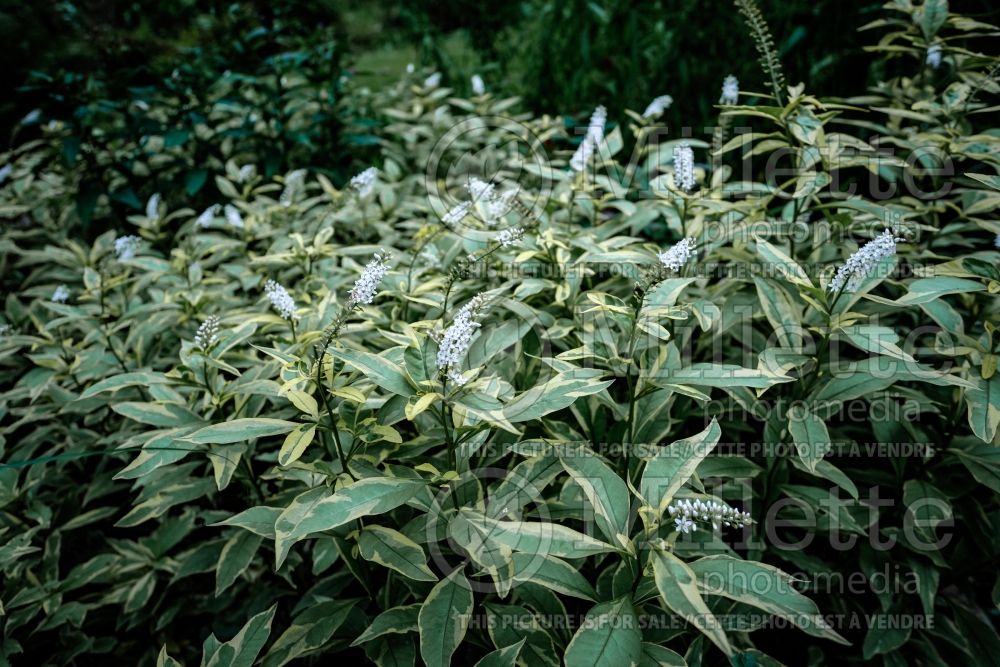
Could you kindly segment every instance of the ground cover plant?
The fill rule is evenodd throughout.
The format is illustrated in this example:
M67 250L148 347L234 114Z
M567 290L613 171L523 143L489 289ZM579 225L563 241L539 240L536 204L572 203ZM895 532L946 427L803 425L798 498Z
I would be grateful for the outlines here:
M766 17L752 0L734 2L761 62L754 80L721 75L704 91L719 118L712 128L667 128L660 118L685 104L664 94L615 118L603 107L563 116L529 114L478 78L462 97L439 72L412 66L392 85L372 89L338 80L334 91L303 60L278 58L299 83L263 75L235 86L223 79L185 120L183 142L173 122L187 92L169 88L145 100L138 131L128 102L86 127L54 121L0 159L4 299L0 339L0 658L8 664L284 665L320 663L338 656L383 665L605 665L994 664L997 656L1000 380L997 347L1000 240L995 25L952 12L944 0L889 1L862 31L892 76L852 97L832 98L786 78ZM343 134L319 126L331 118L353 138L364 163L328 169L295 163ZM255 111L275 80L285 93L265 118ZM66 160L67 145L88 158Z

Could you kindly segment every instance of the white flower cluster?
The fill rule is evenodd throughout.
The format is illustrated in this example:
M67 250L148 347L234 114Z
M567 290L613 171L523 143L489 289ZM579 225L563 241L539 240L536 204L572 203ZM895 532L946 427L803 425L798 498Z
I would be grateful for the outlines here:
M501 231L494 239L504 247L510 247L522 238L524 234L524 230L518 226L513 228Z
M473 74L470 80L473 93L477 96L481 96L485 94L486 91L485 84L482 78L479 74Z
M877 266L882 259L896 254L896 243L903 240L896 237L892 230L886 229L883 233L867 243L849 257L847 261L839 268L829 285L829 290L835 293L845 288L849 292L855 292Z
M202 350L207 351L217 342L220 323L220 317L213 315L207 318L198 328L194 337L194 344Z
M224 212L228 223L232 226L238 228L244 228L244 220L239 210L235 206L228 204L224 207Z
M161 197L160 193L154 193L147 201L145 212L146 217L152 219L159 219L159 209L161 201Z
M349 293L348 307L352 307L358 304L369 304L373 302L376 291L389 270L389 264L390 254L381 251L376 253L373 258L364 269L361 276L357 279Z
M286 207L291 205L297 195L302 189L304 185L307 173L307 169L299 169L289 173L285 179L285 185L279 197L279 203Z
M265 292L272 305L282 318L288 320L298 319L294 300L284 287L280 284L270 278L265 284Z
M360 197L367 197L373 190L377 182L378 176L378 170L374 167L370 167L355 176L350 181L350 185L355 188Z
M255 165L251 164L247 164L242 166L239 170L238 175L238 179L241 183L245 183L254 177L256 173L256 169Z
M676 244L668 250L658 254L658 258L663 265L670 270L676 272L680 271L685 264L689 261L696 251L695 243L695 239L691 237L687 237Z
M657 117L663 113L668 108L672 105L673 100L670 95L662 95L653 99L646 108L642 115L645 118L652 118Z
M939 44L932 44L928 49L926 55L926 64L936 69L941 65L942 59L942 46Z
M447 213L443 216L442 221L449 227L454 227L462 221L469 212L473 202L467 201L463 201L456 205Z
M4 182L9 178L13 171L13 168L11 164L6 164L2 167L0 167L0 185Z
M135 257L135 255L141 244L142 238L132 235L118 237L114 243L114 248L118 259L126 261Z
M605 106L598 106L591 115L586 134L570 161L570 165L573 170L578 172L583 171L604 137L607 114Z
M206 228L213 222L221 207L219 204L213 204L203 211L196 220L196 225L202 228Z
M668 512L675 522L675 528L682 533L692 533L696 527L695 521L710 522L714 528L718 529L722 526L744 526L752 524L752 520L749 514L715 501L705 502L701 500L690 501L685 499L675 502L668 506Z
M472 176L468 181L467 188L472 198L471 203L482 222L491 227L499 223L503 217L509 213L513 205L513 201L520 189L516 187L497 194L494 184L485 182ZM458 207L455 207L446 218L450 218Z
M442 76L440 72L436 72L428 76L424 81L424 86L427 88L434 88L440 85Z
M738 104L739 86L738 79L733 75L728 75L723 82L719 104Z
M677 188L686 193L690 193L696 187L696 180L694 170L694 156L693 151L689 144L685 142L675 146L673 150L674 183Z
M68 288L65 284L60 284L54 291L51 297L51 301L58 303L64 303L70 298L70 292Z
M445 371L449 380L460 386L464 385L466 381L459 368L471 344L473 336L481 324L475 320L480 315L486 304L486 297L482 294L478 294L458 311L451 326L446 329L439 342L439 348L436 361L439 370Z

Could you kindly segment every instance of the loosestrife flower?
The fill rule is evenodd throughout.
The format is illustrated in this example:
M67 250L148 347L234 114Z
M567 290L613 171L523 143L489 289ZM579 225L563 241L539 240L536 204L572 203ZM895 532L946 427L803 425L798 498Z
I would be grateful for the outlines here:
M685 264L691 259L695 252L695 239L691 237L687 237L676 244L668 250L658 254L658 258L663 265L670 270L676 272L680 271Z
M717 501L711 501L705 502L701 500L690 501L685 499L675 502L668 506L668 513L675 522L675 528L682 533L691 533L696 527L695 521L710 522L714 528L718 529L722 526L744 526L752 524L752 520L749 514L735 509Z
M475 95L480 96L484 95L486 91L484 82L482 78L479 74L474 74L470 79L473 92Z
M605 106L598 106L593 112L589 121L587 133L571 159L570 164L572 169L579 172L584 170L594 152L604 138L607 114Z
M13 170L12 164L5 164L0 170L0 183L5 182L10 176Z
M472 202L468 201L463 201L456 205L447 213L443 216L442 221L449 227L453 227L461 222L469 212Z
M349 293L348 306L352 307L358 304L372 304L377 289L389 270L389 264L390 254L378 251L364 269L361 276L357 279Z
M694 170L694 160L693 151L689 144L685 142L675 146L673 150L674 178L674 182L677 188L686 193L690 193L696 187L696 180Z
M246 164L239 169L238 176L239 181L244 183L248 181L256 174L256 170L255 165L251 164Z
M213 222L215 217L218 213L220 208L220 204L213 204L203 211L196 220L196 225L203 228L208 227Z
M265 292L271 304L278 313L283 319L290 320L298 319L296 312L296 306L294 300L285 288L280 284L273 280L269 279L265 284Z
M657 117L663 113L668 108L672 105L673 100L670 95L662 95L653 99L646 108L642 115L645 118L650 118Z
M520 189L516 187L509 189L498 195L494 184L485 182L477 178L473 177L468 180L467 188L472 198L472 202L478 215L487 226L495 226L512 208L514 199Z
M0 324L0 336L5 336L11 334L13 331L13 327L9 324L3 323L5 324Z
M508 247L514 244L522 238L524 234L524 230L518 226L513 228L501 231L494 239L504 247Z
M142 238L132 235L118 237L114 243L114 249L119 260L127 261L135 257L135 255L141 244Z
M355 176L350 180L350 185L355 188L360 197L365 197L369 195L377 182L378 174L378 170L374 167L370 167Z
M238 228L244 228L244 220L239 210L235 206L228 204L224 207L224 212L228 223L232 226Z
M194 344L201 350L207 351L217 342L220 324L220 317L213 315L207 318L198 328L194 337Z
M64 303L70 298L70 292L68 288L65 284L60 284L54 291L51 297L51 301L58 303Z
M428 88L432 88L436 87L440 84L442 75L437 71L426 78L424 82L424 86Z
M942 59L942 46L939 44L932 44L927 50L925 63L933 68L937 68L941 65Z
M290 206L295 197L302 188L304 184L307 173L307 169L299 169L288 174L285 180L285 185L279 198L279 203L284 206Z
M892 230L886 229L883 233L867 243L849 257L847 261L839 268L829 285L829 291L838 292L845 288L849 292L855 292L864 280L873 272L882 259L896 254L896 243L902 241L901 237L897 238Z
M721 104L738 104L739 86L738 79L732 75L728 75L724 80L722 86L721 94L719 102Z
M413 62L407 64L406 68L406 73L411 74L415 72L415 66Z
M471 344L474 334L481 325L477 320L486 304L486 298L484 294L480 293L463 306L456 315L451 326L446 329L441 338L436 360L438 369L446 373L448 379L460 386L465 384L466 380L463 376L459 368Z
M155 219L159 219L159 208L161 201L161 197L160 193L154 193L148 200L146 205L145 214L147 218Z

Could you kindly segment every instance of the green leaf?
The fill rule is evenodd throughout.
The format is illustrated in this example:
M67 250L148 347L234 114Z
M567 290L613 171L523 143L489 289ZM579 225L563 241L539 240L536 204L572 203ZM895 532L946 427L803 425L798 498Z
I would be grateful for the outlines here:
M531 554L549 555L564 558L582 558L592 555L617 551L613 546L600 541L562 525L544 522L502 521L495 520L463 507L461 511L469 523L475 527L488 539L508 547L513 550Z
M361 372L376 385L394 394L405 396L415 395L416 391L408 380L404 370L399 366L383 356L347 348L330 348L331 352L335 357L344 361Z
M558 374L544 383L536 386L518 395L504 407L499 416L511 423L523 422L537 419L551 413L568 407L581 397L599 393L612 384L613 380L601 381L595 380L592 373L581 373L577 371Z
M594 510L597 524L609 542L627 548L630 543L629 536L630 493L626 484L611 468L592 452L583 448L573 448L560 455L562 465L580 487Z
M817 465L821 462L832 447L828 431L824 422L799 403L791 407L788 412L788 428L800 459L813 474L815 474Z
M805 287L812 287L812 283L802 267L789 256L768 242L760 238L755 238L755 243L758 253L775 268L790 282Z
M620 667L637 664L640 659L642 651L642 636L637 616L630 596L623 596L612 601L599 604L592 608L566 648L564 659L567 667Z
M474 667L515 667L521 650L527 640L522 638L518 643L499 649L488 654L476 663Z
M642 645L642 654L637 667L687 667L687 663L682 656L671 650L655 644L644 642Z
M385 513L407 502L426 485L420 480L382 477L362 479L332 494L324 487L317 487L297 496L275 521L276 568L280 568L293 544L313 533L331 530L362 517Z
M977 481L993 490L996 494L1000 494L1000 448L989 444L979 443L975 444L965 443L956 445L948 450L951 454L954 454L969 471Z
M760 304L766 318L775 332L782 347L790 348L797 347L792 336L800 330L801 324L798 312L793 306L787 294L775 283L758 277L754 279Z
M896 305L907 306L927 303L945 295L959 293L971 293L985 290L986 286L982 282L947 276L936 276L938 277L918 279L907 285L908 293L896 300Z
M80 399L87 399L106 391L114 392L127 387L136 386L146 386L158 384L168 384L172 381L163 374L157 373L140 371L126 373L114 376L98 382L87 388L81 395Z
M279 667L300 656L317 651L327 644L341 626L348 620L357 600L333 600L311 605L295 616L291 624L273 643L261 663L261 667Z
M284 509L276 507L257 506L248 509L224 520L210 525L215 526L233 526L243 528L257 535L270 539L275 539L274 525Z
M728 656L733 656L733 650L723 629L700 595L696 576L689 566L668 551L655 550L652 555L655 583L662 598L668 608L694 626Z
M427 567L427 556L418 544L398 531L383 526L373 525L364 527L358 538L359 551L363 558L394 570L406 577L419 581L437 581L438 577Z
M965 392L965 398L968 410L968 422L974 434L985 442L992 443L996 435L997 430L1000 425L1000 374L995 374L988 380L984 380L978 377L969 378L976 384L976 388Z
M186 437L185 440L201 444L224 444L242 442L250 439L287 433L299 425L294 422L278 419L264 418L241 418L205 427Z
M597 594L584 576L574 567L562 560L553 556L518 552L512 555L514 571L514 580L523 583L528 582L535 583L567 596L575 597L596 602Z
M271 625L277 608L276 604L269 609L252 617L232 640L219 645L212 634L205 643L206 647L214 646L210 653L207 649L203 654L202 663L203 667L251 667L265 644L270 633Z
M750 369L732 364L697 363L688 367L671 370L664 370L662 375L654 376L651 381L660 381L671 384L717 387L746 387L764 389L782 383L794 381L794 378L755 369Z
M216 584L215 595L218 596L236 581L238 577L251 563L264 537L245 531L238 531L227 541L221 553L216 571Z
M315 437L316 428L316 424L302 424L295 427L287 436L283 443L278 455L278 463L282 466L287 466L298 460Z
M930 42L947 20L949 11L949 5L947 0L923 0L925 1L914 10L914 19L921 29L925 40Z
M160 402L122 402L111 405L112 410L125 417L144 424L162 427L178 427L191 425L195 426L204 422L201 418L183 406L176 403Z
M452 656L464 637L471 622L474 600L471 588L462 572L462 568L456 568L453 572L436 584L423 603L418 614L418 625L420 641L420 654L427 667L446 667L451 664Z
M696 575L698 585L702 593L721 596L756 607L790 622L812 636L828 639L844 644L850 644L828 625L814 602L797 591L792 577L772 566L722 555L705 557L688 564L692 572Z
M717 444L721 436L721 430L715 418L703 432L689 438L677 441L658 450L654 457L647 462L640 483L639 491L643 499L659 512L661 516L677 492L691 477L699 465Z
M376 617L352 643L351 646L356 646L383 636L387 634L400 634L418 630L418 614L421 607L420 603L391 608L383 612Z

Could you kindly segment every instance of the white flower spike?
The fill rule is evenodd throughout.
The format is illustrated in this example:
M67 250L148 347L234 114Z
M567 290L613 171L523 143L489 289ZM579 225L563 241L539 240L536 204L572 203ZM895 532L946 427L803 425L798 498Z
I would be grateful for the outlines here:
M273 280L269 279L265 284L265 293L271 304L281 317L286 320L297 320L296 307L294 300L284 287L280 284Z
M693 191L696 186L696 180L694 170L694 158L693 151L689 144L685 142L675 146L673 150L674 183L677 188L686 193Z
M476 331L481 325L477 320L486 304L486 297L481 292L460 309L456 315L451 326L446 329L439 342L439 348L436 361L438 369L445 372L449 380L460 386L464 385L466 381L459 368L472 342L473 337Z
M217 342L220 323L220 317L213 315L207 318L198 328L194 337L194 342L195 346L204 351L208 350Z
M372 304L375 294L380 284L389 270L389 264L390 254L381 251L376 253L373 258L367 265L349 293L348 306L353 307L359 304Z
M828 288L832 292L842 291L855 292L883 259L896 254L896 244L904 239L897 238L892 230L886 229L883 233L867 243L849 257L847 261L838 269Z
M370 167L355 176L350 180L350 185L355 188L359 196L363 198L368 196L373 190L378 180L378 170L374 167Z
M739 87L738 79L732 75L728 75L723 82L719 104L733 105L738 103Z
M646 108L642 115L645 118L654 118L659 116L672 105L673 101L672 97L669 95L662 95L653 99Z
M482 96L485 94L486 90L484 82L482 78L479 74L474 74L470 80L473 93L477 96Z
M154 193L147 201L145 213L146 217L152 219L159 219L159 209L161 201L161 197L160 193Z
M675 521L675 528L682 533L689 533L695 530L697 521L710 522L715 529L719 529L723 526L732 527L746 526L752 524L752 519L748 513L740 511L716 501L689 500L685 499L675 502L668 506L668 513Z
M244 220L239 210L234 205L227 204L224 209L224 211L227 221L232 227L239 228L244 228Z
M51 297L51 301L58 303L66 303L70 296L70 292L68 288L65 284L60 284L54 291Z
M219 204L214 204L202 212L195 221L197 226L202 228L206 228L213 222L221 207Z
M668 250L658 254L658 258L663 265L668 269L675 272L679 272L688 261L694 256L696 250L695 245L695 239L691 237L687 237L676 244Z
M114 243L114 249L119 260L127 261L133 259L142 242L142 238L132 235L117 237Z
M524 230L518 226L513 228L501 231L494 239L503 247L510 247L523 238Z

